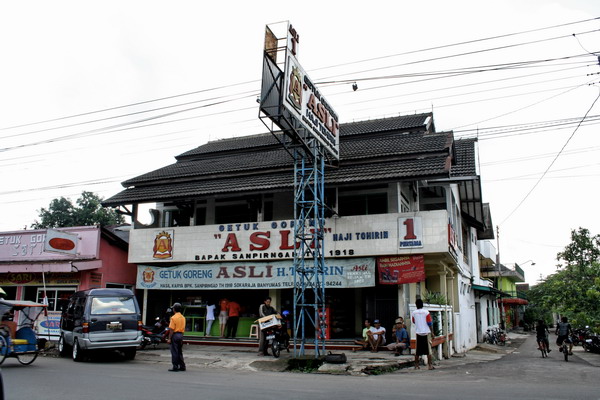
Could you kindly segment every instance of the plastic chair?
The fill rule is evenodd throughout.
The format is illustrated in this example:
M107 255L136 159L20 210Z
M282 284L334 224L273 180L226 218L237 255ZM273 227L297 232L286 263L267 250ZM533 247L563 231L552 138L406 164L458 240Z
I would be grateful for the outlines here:
M250 331L249 338L258 338L258 328L259 330L258 324L252 324L250 328Z

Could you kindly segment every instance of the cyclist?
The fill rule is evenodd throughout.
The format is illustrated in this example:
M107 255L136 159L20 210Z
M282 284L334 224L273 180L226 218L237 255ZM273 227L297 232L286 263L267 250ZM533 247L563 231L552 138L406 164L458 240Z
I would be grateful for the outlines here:
M571 326L568 322L568 318L563 316L557 326L555 334L558 336L556 342L557 346L559 346L559 350L562 351L562 345L565 340L569 345L569 355L572 355L572 349L573 345L569 335L573 334Z
M544 321L540 319L537 324L536 329L536 340L538 344L538 348L541 348L541 344L544 343L547 351L548 353L551 351L548 338L549 332L548 328Z

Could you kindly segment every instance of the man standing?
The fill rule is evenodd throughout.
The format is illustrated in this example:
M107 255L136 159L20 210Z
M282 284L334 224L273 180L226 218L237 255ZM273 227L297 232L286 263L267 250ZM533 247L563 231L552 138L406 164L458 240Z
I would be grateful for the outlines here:
M239 304L234 300L230 300L227 307L228 319L226 325L225 338L235 338L237 334L237 330L241 308Z
M278 313L276 309L271 306L271 297L266 297L263 303L259 307L259 317L263 317L271 315L277 315ZM264 356L268 355L268 347L266 343L266 339L263 331L259 329L259 348L258 355Z
M419 361L420 356L425 355L428 359L428 369L430 370L434 369L432 357L429 350L429 334L433 337L432 324L432 319L429 311L423 308L423 302L421 299L417 299L415 303L417 309L413 311L411 317L416 335L415 368L420 370Z
M184 360L182 351L183 341L183 333L185 329L186 322L185 317L181 314L182 308L181 303L174 303L172 307L174 314L170 319L169 330L169 335L167 341L170 345L172 360L172 368L168 370L174 372L181 371L186 371L186 366Z

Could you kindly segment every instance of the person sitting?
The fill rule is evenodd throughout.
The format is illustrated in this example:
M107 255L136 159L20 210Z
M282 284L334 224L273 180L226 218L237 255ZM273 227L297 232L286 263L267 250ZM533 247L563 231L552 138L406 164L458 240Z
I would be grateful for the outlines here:
M409 344L409 339L408 334L403 323L399 323L395 325L393 332L394 332L395 342L391 343L386 346L390 351L394 351L396 357L397 356L401 355L404 349L408 348Z
M386 328L382 327L380 321L376 318L373 323L375 325L371 327L368 333L368 341L371 348L371 352L378 352L379 345L385 345L385 338Z
M360 347L351 349L354 353L357 350L366 350L369 345L369 338L368 333L371 327L371 323L367 318L364 322L364 327L362 331L362 340L356 340L355 339L354 344L360 345Z

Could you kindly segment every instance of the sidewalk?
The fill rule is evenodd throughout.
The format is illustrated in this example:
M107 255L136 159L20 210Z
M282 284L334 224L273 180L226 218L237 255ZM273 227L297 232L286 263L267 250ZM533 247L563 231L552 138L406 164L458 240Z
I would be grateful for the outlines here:
M278 359L271 356L258 356L257 347L250 344L240 342L237 346L229 341L226 345L207 345L185 344L183 351L188 368L221 368L237 370L282 372L288 370L288 361L293 358L293 350L288 353L283 351ZM375 353L364 351L353 352L349 350L330 350L334 353L345 353L348 362L344 364L333 364L323 363L318 369L312 372L319 373L354 375L367 375L394 371L401 369L412 370L414 363L414 353L395 357L391 351L382 351ZM496 360L515 350L525 339L528 335L509 333L507 346L499 346L480 344L475 348L463 354L455 354L449 359L438 360L434 365L438 368L445 368L458 365ZM167 344L162 344L156 349L138 350L136 360L164 365L165 370L169 368L171 356ZM314 350L310 349L305 351L305 358L310 359L314 358Z

